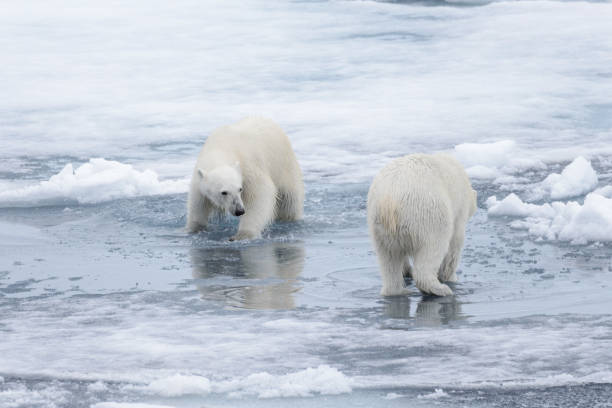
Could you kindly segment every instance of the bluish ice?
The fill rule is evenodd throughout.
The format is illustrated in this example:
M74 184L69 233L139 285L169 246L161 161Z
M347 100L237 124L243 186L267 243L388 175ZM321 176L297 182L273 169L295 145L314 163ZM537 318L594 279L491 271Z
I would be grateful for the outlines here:
M147 1L94 3L28 0L4 5L0 17L0 323L0 407L12 407L376 407L611 407L612 397L612 186L612 4L603 2L545 1L470 2L272 1ZM411 152L451 152L466 166L479 196L479 209L470 222L453 297L423 297L409 280L409 296L384 298L379 295L381 284L376 257L366 230L366 194L373 175L389 160ZM210 130L248 115L270 116L286 130L304 172L306 196L304 221L271 225L260 240L228 243L238 223L232 218L217 221L210 230L193 236L184 231L187 183L198 151Z

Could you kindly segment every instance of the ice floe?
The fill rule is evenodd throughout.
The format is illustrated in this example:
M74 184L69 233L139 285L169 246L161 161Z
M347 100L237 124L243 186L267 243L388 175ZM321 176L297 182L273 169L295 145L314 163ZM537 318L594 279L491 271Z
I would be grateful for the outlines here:
M72 163L67 164L61 171L48 179L29 186L12 188L8 188L0 193L0 206L31 206L47 204L60 204L68 202L89 203L97 203L116 199L140 196L170 194L187 192L188 179L168 180L160 180L156 172L149 170L139 171L131 165L101 158L93 158L75 169Z
M586 196L583 205L575 201L564 202L556 201L539 205L523 202L516 194L512 193L500 201L495 197L489 197L486 203L489 215L496 216L515 216L524 218L510 222L511 227L528 230L529 234L544 239L550 240L569 241L574 244L583 244L594 241L607 242L612 241L612 199L596 193L591 193Z
M174 397L186 395L206 395L212 393L222 393L234 397L255 396L259 398L298 397L308 397L316 394L329 395L348 393L352 391L352 380L337 369L326 365L320 365L315 368L310 367L299 371L282 375L276 375L265 372L257 372L242 378L234 378L226 380L212 381L203 376L178 374L154 380L146 386L127 386L145 393L166 397Z

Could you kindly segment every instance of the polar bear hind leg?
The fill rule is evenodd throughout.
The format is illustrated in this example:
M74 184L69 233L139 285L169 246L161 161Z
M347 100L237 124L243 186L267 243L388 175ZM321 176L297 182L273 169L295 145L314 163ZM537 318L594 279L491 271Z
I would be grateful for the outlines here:
M303 215L303 204L304 196L303 191L298 186L291 191L282 190L277 193L276 202L276 218L281 221L293 221L302 219Z
M464 232L463 228L456 228L450 243L448 251L440 267L438 276L441 282L456 282L457 280L456 271L460 260L464 239Z
M420 291L426 294L433 294L439 296L445 296L453 294L452 290L446 285L441 283L438 278L438 273L448 248L448 244L439 243L435 245L426 245L420 248L414 255L414 266L412 273L415 284Z

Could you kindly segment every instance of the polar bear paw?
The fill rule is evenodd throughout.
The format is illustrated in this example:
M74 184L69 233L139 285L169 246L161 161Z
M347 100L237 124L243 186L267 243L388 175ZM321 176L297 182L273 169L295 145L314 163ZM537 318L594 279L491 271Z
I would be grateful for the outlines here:
M233 241L248 240L252 239L257 238L258 235L251 231L245 230L241 230L243 231L238 231L235 235L229 238L229 241Z
M391 288L383 287L380 292L381 296L389 297L392 296L400 296L407 295L411 294L409 289L405 287L397 288Z
M452 290L448 285L444 284L440 284L427 288L428 289L423 289L419 288L421 291L430 294L443 297L444 296L454 295Z

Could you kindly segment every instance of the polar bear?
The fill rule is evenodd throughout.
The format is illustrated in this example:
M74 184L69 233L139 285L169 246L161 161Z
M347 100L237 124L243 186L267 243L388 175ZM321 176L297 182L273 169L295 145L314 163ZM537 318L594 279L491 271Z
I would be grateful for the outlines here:
M301 219L303 214L304 189L301 170L288 138L279 126L270 120L261 118L246 118L234 124L217 129L209 136L199 154L193 173L188 196L187 231L195 232L206 227L210 215L215 213L230 214L241 217L237 234L229 240L251 239L259 237L263 229L275 219L288 221Z
M410 275L421 292L441 296L452 295L452 290L440 281L457 281L456 272L464 240L465 227L468 220L475 212L477 194L472 188L468 176L459 162L451 156L443 154L413 154L396 159L387 165L376 175L368 192L367 205L368 226L378 255L383 285L380 295L391 296L407 293L404 284L404 275Z

